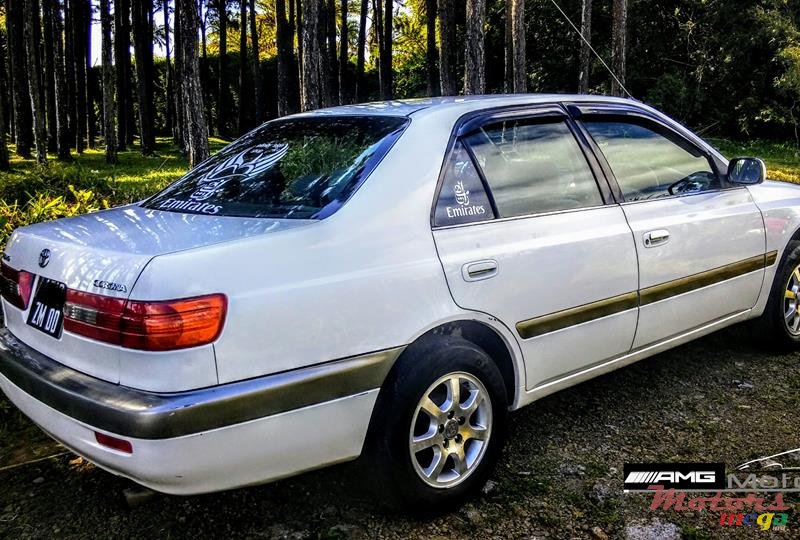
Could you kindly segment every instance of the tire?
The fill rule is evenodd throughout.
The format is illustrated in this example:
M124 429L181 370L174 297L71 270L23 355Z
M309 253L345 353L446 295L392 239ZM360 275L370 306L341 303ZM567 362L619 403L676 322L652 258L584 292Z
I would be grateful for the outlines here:
M478 493L489 477L497 461L505 439L508 409L505 385L499 369L486 352L471 342L455 337L440 337L418 345L401 356L381 389L369 429L363 460L365 477L369 487L385 502L393 507L423 515L433 515L456 508ZM452 389L455 385L459 390L459 406L452 405ZM419 452L411 453L412 437L426 440L418 443ZM427 395L438 412L428 403L425 411L420 406ZM441 472L435 465L442 463Z
M769 346L785 350L800 349L800 313L789 323L786 316L790 303L794 302L796 313L800 307L800 269L797 276L794 275L796 269L800 268L800 241L790 241L775 276L768 301L763 314L755 320L754 331L757 337ZM793 290L795 299L787 298L787 291Z

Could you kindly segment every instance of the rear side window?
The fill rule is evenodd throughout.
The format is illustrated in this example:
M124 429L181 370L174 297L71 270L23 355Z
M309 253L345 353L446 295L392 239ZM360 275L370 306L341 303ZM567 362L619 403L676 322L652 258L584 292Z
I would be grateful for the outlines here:
M594 176L576 140L565 122L543 122L539 119L519 119L488 124L468 137L467 141L474 153L483 171L500 217L510 217L582 208L602 205L603 201Z
M445 166L442 185L435 211L434 222L435 226L446 226L490 220L495 217L492 208L481 179L469 154L460 140L455 146Z
M145 203L147 208L177 212L231 216L306 219L321 219L332 213L345 202L388 150L407 124L407 118L383 116L318 116L273 121L239 139Z

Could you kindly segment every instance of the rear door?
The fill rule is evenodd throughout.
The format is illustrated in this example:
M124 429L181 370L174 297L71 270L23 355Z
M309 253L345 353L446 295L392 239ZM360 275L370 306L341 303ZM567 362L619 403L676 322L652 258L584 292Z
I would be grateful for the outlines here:
M472 120L462 127L446 159L433 218L433 234L451 291L458 306L496 316L518 336L525 358L527 388L535 387L630 351L637 320L637 266L634 242L621 207L612 201L607 184L599 178L594 160L574 133L572 123L562 109L552 107L522 112L500 113Z
M579 121L620 194L624 213L633 231L640 268L640 315L634 348L643 347L679 334L741 314L755 305L761 286L766 262L763 218L746 188L727 185L721 164L703 148L656 117L623 108L599 107L580 115Z

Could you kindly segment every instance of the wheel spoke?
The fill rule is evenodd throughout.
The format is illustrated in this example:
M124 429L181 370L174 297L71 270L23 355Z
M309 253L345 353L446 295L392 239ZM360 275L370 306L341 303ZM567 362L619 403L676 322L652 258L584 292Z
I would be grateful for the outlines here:
M484 397L480 391L476 389L471 392L469 398L460 406L461 410L466 414L467 419L474 413L483 401Z
M457 450L450 454L454 464L455 471L460 475L464 474L467 470L467 464L463 446L459 446Z
M428 468L424 470L424 474L429 478L435 481L439 478L446 463L447 457L441 450L437 449L434 456L433 460L431 464Z
M412 441L412 452L416 454L421 451L436 445L440 442L440 437L438 431L432 426L430 430L421 436L415 437Z
M785 318L787 322L791 324L791 322L797 312L796 305L790 305L788 310L786 311Z
M797 297L797 295L795 291L790 289L787 289L785 292L785 298L790 299L796 299Z
M439 406L430 399L427 395L422 401L420 405L421 410L425 411L429 415L434 419L438 420L439 418L444 412Z
M449 405L448 410L458 406L460 402L460 382L459 377L455 376L448 379L448 397Z
M800 327L800 314L796 314L794 320L792 324L792 329L794 332L798 332L798 330Z

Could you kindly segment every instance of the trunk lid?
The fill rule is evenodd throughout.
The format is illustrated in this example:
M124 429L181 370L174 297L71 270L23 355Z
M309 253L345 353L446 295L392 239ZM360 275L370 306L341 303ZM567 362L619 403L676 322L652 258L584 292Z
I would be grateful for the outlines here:
M129 206L23 227L14 232L3 254L3 262L15 270L24 270L38 276L32 290L32 297L43 277L64 283L67 288L118 298L128 298L139 275L151 259L156 256L288 229L315 223L309 220L224 217L153 210L136 205ZM28 325L26 313L3 300L6 325L17 337L28 345L66 365L105 380L119 382L119 368L120 348L65 332L57 339Z

